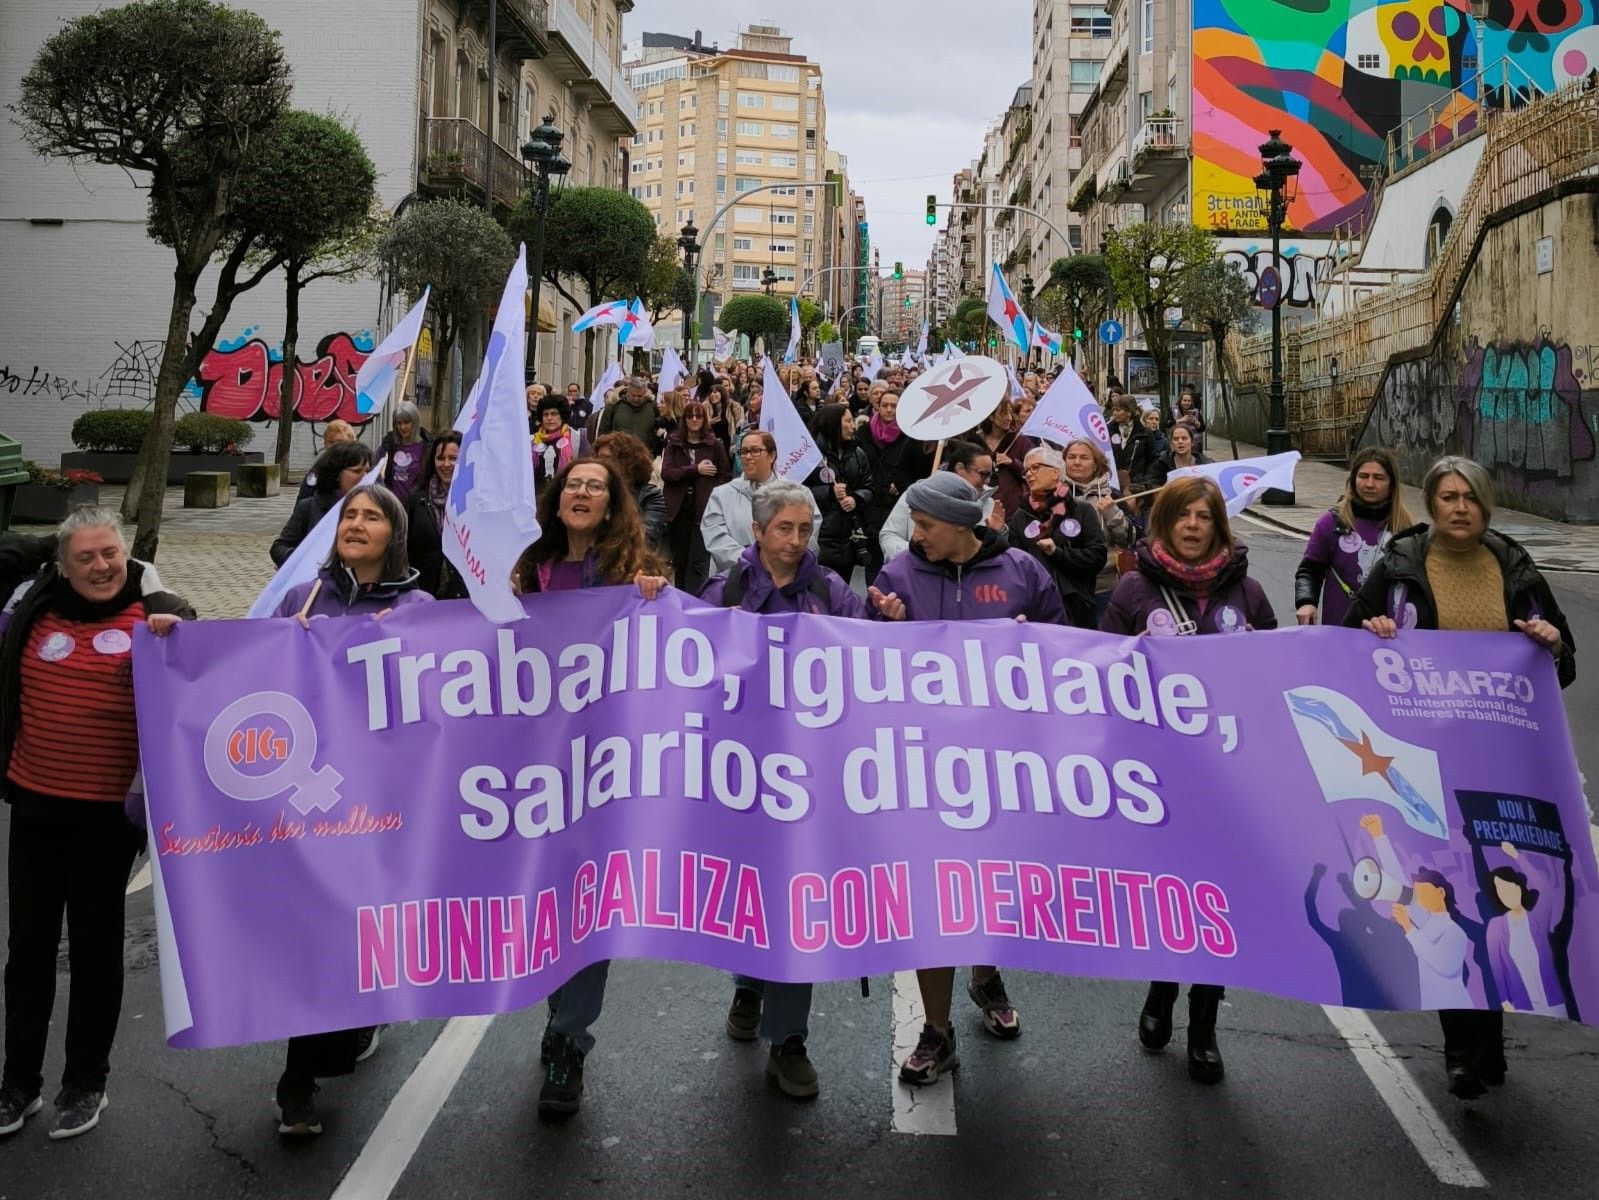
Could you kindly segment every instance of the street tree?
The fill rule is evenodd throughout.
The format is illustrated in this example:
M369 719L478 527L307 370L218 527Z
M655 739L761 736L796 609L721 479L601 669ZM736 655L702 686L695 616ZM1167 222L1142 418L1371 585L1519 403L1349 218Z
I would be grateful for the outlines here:
M544 278L579 311L606 298L642 296L646 289L651 254L661 240L648 209L626 192L604 187L567 188L553 201L546 220L543 265ZM517 206L508 223L512 240L533 244L536 216L531 193ZM585 379L594 379L595 328L585 332ZM580 298L571 287L579 283L587 299Z
M1214 346L1224 412L1226 416L1233 457L1238 458L1238 449L1230 402L1226 340L1231 332L1250 322L1256 314L1254 296L1242 272L1236 264L1218 256L1188 273L1182 284L1180 296L1185 318L1207 330Z
M449 199L415 204L401 213L379 240L376 257L392 275L395 286L404 294L419 295L429 285L439 333L435 341L434 389L436 418L442 420L449 411L448 368L450 353L463 330L480 317L499 296L517 252L505 230L479 206Z
M819 345L826 345L838 340L840 331L830 321L822 320L816 328L816 340Z
M26 145L41 155L108 165L148 177L145 187L164 198L169 223L165 241L174 249L175 265L164 350L156 381L152 420L126 495L123 515L137 519L134 554L151 560L157 553L175 411L182 384L198 281L223 238L229 197L252 141L279 115L290 94L290 72L277 35L259 16L205 0L142 0L72 19L44 43L21 82L16 112ZM181 182L175 155L180 144L200 164L206 203L180 203L176 194Z
M799 297L797 303L802 333L802 344L806 346L809 352L814 353L817 343L816 330L822 324L823 311L820 305L807 297Z
M1181 290L1186 275L1217 257L1212 235L1191 224L1163 224L1141 223L1108 231L1106 259L1118 303L1137 314L1142 325L1145 345L1155 365L1162 412L1171 412L1170 367L1173 332L1167 323L1166 310L1181 304Z
M1100 321L1110 312L1115 297L1109 269L1104 256L1080 254L1057 259L1051 266L1048 280L1040 292L1041 297L1046 297L1060 328L1067 352L1075 347L1078 333L1082 334L1082 345L1097 346L1097 339L1090 341Z
M965 297L958 302L948 324L946 335L957 342L973 342L982 343L985 337L988 323L985 300L977 297Z
M692 279L683 265L681 251L675 238L663 235L656 238L648 251L644 280L640 294L653 324L657 324L671 311L683 312L693 304ZM595 297L592 302L598 303L605 297ZM624 298L619 295L610 298Z
M775 297L763 294L736 296L722 308L719 320L723 329L737 329L750 338L752 344L756 338L762 339L768 354L779 352L781 347L786 346L790 322L787 304Z

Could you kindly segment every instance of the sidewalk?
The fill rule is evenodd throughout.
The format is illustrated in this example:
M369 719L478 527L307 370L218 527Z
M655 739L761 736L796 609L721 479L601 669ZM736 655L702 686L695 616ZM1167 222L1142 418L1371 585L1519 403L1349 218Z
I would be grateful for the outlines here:
M1491 525L1524 545L1540 568L1545 570L1599 574L1599 527L1565 524L1500 506L1493 516ZM1348 471L1343 468L1325 463L1302 461L1295 471L1295 505L1278 507L1256 504L1247 511L1251 517L1284 530L1308 536L1318 518L1338 501ZM1228 439L1213 433L1206 436L1206 453L1218 461L1232 458ZM1419 520L1425 520L1425 509L1419 489L1404 484L1405 502ZM1241 458L1265 455L1265 449L1239 441L1238 448Z

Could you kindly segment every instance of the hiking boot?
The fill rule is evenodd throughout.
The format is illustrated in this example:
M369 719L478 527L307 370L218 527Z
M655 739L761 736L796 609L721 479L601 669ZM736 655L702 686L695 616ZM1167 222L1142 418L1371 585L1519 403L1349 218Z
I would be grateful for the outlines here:
M818 1075L808 1058L804 1037L796 1035L788 1039L780 1046L775 1044L771 1046L765 1070L767 1076L775 1082L782 1092L792 1097L803 1099L815 1098L819 1093Z
M547 1025L541 1037L539 1062L541 1066L548 1066L554 1039L558 1036Z
M54 1140L72 1138L88 1132L97 1126L100 1114L110 1103L105 1091L92 1091L84 1089L64 1087L55 1099L56 1117L48 1136Z
M726 1019L726 1029L728 1036L734 1040L744 1042L757 1040L762 1007L762 998L760 994L747 988L736 988Z
M1165 1048L1171 1040L1173 1029L1173 1009L1180 990L1178 984L1167 982L1152 982L1139 1018L1138 1034L1141 1045L1148 1051L1157 1052Z
M560 1034L549 1034L549 1054L544 1081L538 1099L538 1113L541 1119L554 1120L567 1118L579 1111L583 1087L584 1055L572 1039Z
M279 1135L292 1138L308 1138L322 1134L322 1128L315 1100L319 1087L312 1080L298 1081L285 1076L279 1082L276 1092L276 1101Z
M1003 1040L1018 1038L1021 1032L1018 1015L1009 1000L1000 973L996 972L982 982L973 977L968 986L968 993L973 1002L981 1009L984 1029L992 1035Z
M7 1083L0 1090L0 1137L11 1135L21 1129L27 1118L39 1112L43 1108L42 1096L37 1092L30 1094L19 1085Z
M899 1075L901 1082L919 1086L933 1084L944 1075L955 1070L959 1065L953 1027L946 1036L931 1024L925 1024L917 1046L902 1064Z
M366 1061L375 1054L379 1046L381 1026L360 1029L356 1031L355 1040L356 1055L354 1060L357 1064Z
M1189 990L1189 1019L1187 1039L1187 1063L1189 1076L1197 1082L1212 1084L1221 1082L1225 1074L1224 1063L1217 1044L1215 1030L1221 998L1220 990L1195 986Z

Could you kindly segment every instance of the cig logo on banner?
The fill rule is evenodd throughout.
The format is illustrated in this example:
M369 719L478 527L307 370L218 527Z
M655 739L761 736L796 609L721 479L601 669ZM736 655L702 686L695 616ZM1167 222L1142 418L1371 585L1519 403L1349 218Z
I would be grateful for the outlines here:
M317 730L311 715L295 697L281 692L259 692L240 698L224 708L209 726L203 750L207 775L220 792L238 801L257 802L286 794L286 801L302 814L329 810L339 799L343 776L330 765L316 766Z

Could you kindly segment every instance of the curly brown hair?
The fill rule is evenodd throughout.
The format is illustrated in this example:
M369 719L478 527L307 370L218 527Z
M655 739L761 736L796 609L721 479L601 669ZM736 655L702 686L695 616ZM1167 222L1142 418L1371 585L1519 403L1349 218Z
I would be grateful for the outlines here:
M554 476L537 501L537 515L543 535L523 553L517 564L517 574L524 594L537 591L539 587L537 568L542 564L565 560L569 550L567 531L559 516L560 499L570 473L578 466L600 466L606 473L609 495L606 515L599 528L593 548L596 581L604 585L630 584L638 573L662 575L665 568L649 548L637 504L630 502L632 490L614 460L586 454L571 461Z
M612 432L600 436L594 443L592 454L596 457L607 458L614 462L636 491L650 482L653 474L653 459L645 445L634 435L623 432Z

